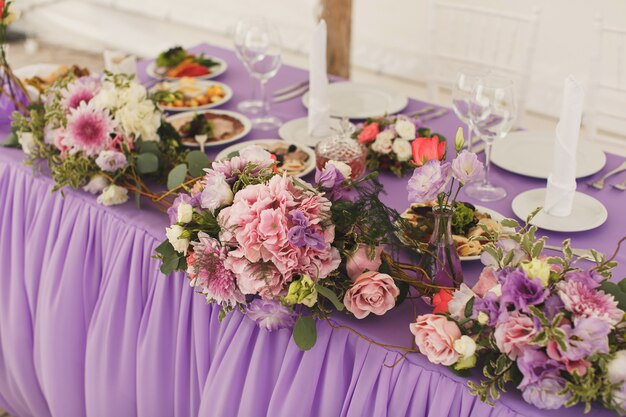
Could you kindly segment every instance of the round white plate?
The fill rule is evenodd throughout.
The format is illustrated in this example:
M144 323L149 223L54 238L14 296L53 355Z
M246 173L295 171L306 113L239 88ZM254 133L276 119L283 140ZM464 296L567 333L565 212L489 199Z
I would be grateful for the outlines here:
M47 77L62 65L56 64L49 64L41 63L39 64L34 64L18 68L14 72L15 76L21 80L31 78L36 76L43 77ZM25 85L25 88L29 95L31 100L36 101L39 97L39 91L34 87L30 85Z
M222 146L226 144L234 142L246 136L250 132L252 125L250 120L242 114L236 112L223 110L215 110L211 110L193 111L175 114L166 118L166 121L172 124L172 126L178 130L180 126L190 119L196 114L200 114L209 113L227 115L237 119L243 124L243 131L229 139L216 142L207 142L204 147L215 147ZM194 148L200 148L199 143L183 143L183 146Z
M326 138L324 137L313 137L308 134L308 117L291 120L284 124L279 128L278 133L281 138L287 142L302 146L306 146L315 147L319 141ZM331 118L330 121L331 135L341 131L341 119Z
M514 173L535 178L547 179L552 169L554 149L554 132L544 132L520 131L509 134L505 139L494 142L492 153L492 162L501 168ZM576 175L577 178L590 176L602 170L606 162L606 156L597 145L584 141L578 141Z
M204 57L209 58L219 63L219 65L214 66L210 68L210 73L205 75L194 77L189 78L206 79L211 79L216 77L220 75L225 72L228 66L225 60L223 60L214 56L206 56ZM178 80L183 77L166 77L157 73L156 70L156 62L152 61L146 68L146 74L152 78L159 79L164 79L170 81L174 81Z
M562 217L552 216L546 213L542 210L531 220L531 224L546 230L562 232L576 232L594 229L602 225L607 219L608 213L604 205L594 198L582 193L576 192L574 197L572 213L567 217ZM545 197L546 190L542 188L540 189L533 189L522 193L515 197L512 203L512 208L515 214L522 220L526 220L527 216L538 207L543 206Z
M199 88L204 91L213 85L217 84L223 89L225 94L222 100L204 105L195 107L180 107L166 106L158 104L157 105L161 110L168 111L191 111L208 109L220 106L230 100L233 95L232 89L226 84L214 81L204 81L198 80L192 85ZM169 83L168 90L173 91L177 90L180 85L180 81L167 82ZM157 85L150 89L150 94L152 94L162 89Z
M215 159L216 161L227 159L230 154L241 150L249 146L256 145L264 148L264 145L272 145L278 142L282 143L286 143L285 141L278 139L257 139L240 143L230 146L218 153ZM303 177L315 170L316 158L315 152L307 146L301 146L295 145L300 149L307 153L309 157L308 163L305 169L301 173L296 176Z
M485 206L474 205L475 209L480 212L490 215L492 219L497 220L495 221L500 222L507 217L494 210L484 207ZM480 260L481 255L477 255L473 256L460 256L460 261L471 261ZM508 228L503 228L504 232L505 231L513 232L515 230Z
M355 119L362 119L379 116L386 114L394 114L404 109L408 103L408 97L385 87L351 82L342 82L329 84L328 89L331 116ZM302 99L304 105L308 107L309 92L307 92Z

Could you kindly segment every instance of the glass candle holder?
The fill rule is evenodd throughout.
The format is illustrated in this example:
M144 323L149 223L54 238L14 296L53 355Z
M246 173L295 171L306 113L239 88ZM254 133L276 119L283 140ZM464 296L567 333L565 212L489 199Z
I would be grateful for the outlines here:
M339 161L345 163L351 167L352 171L351 177L354 179L361 177L365 170L367 157L367 148L356 140L351 138L351 135L354 131L354 126L345 120L342 123L342 131L320 141L317 145L315 150L316 154L316 165L321 171L329 160Z

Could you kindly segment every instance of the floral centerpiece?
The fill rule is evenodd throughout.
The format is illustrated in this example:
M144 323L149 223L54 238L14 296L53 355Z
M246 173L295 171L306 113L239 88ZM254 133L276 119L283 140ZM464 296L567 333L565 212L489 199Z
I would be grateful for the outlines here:
M536 227L525 227L507 236L493 236L498 242L489 244L482 256L485 266L477 283L471 288L464 284L454 292L442 290L433 299L435 308L432 313L418 316L410 328L418 348L431 362L448 366L458 372L481 364L484 377L479 383L469 382L470 390L484 401L493 402L509 382L521 390L524 400L542 409L552 409L584 403L588 412L592 402L598 402L607 408L623 413L626 406L626 352L624 309L626 305L626 279L618 285L609 281L615 262L594 251L595 268L580 268L573 256L568 241L564 241L562 257L543 256L544 239L535 239ZM515 220L505 220L505 226L520 228Z
M452 238L451 226L459 191L466 183L480 179L484 171L484 167L475 154L466 150L461 150L464 144L463 131L458 128L455 144L457 155L451 162L445 162L446 156L446 143L435 136L431 138L418 138L413 141L413 163L417 166L407 185L409 203L429 203L436 200L433 210L435 222L432 235L427 246L421 248L419 236L412 236L412 230L403 230L403 234L409 242L413 242L425 252L420 265L424 272L423 279L442 286L458 287L462 281L462 273L459 256L455 248Z
M394 115L372 118L368 119L355 130L353 137L368 148L367 167L370 171L390 171L400 178L412 170L415 166L412 162L412 141L417 138L437 136L443 143L446 139L441 135L431 133L430 129L421 127L419 120L403 115Z
M187 191L179 194L169 211L171 226L166 229L167 240L156 249L162 259L162 270L166 275L175 270L186 271L191 285L210 302L221 305L221 317L233 310L240 310L264 328L271 330L293 326L293 338L302 349L309 349L315 342L315 318L326 318L331 310L346 310L359 319L371 314L383 315L403 299L412 280L392 255L397 241L394 231L394 221L400 216L386 207L378 198L381 186L372 174L357 181L350 180L351 168L343 163L330 160L316 176L317 185L313 186L292 177L276 174L274 161L268 152L252 145L228 161L214 162L203 177L193 184L186 184Z
M46 161L55 182L55 190L65 186L82 189L98 195L98 202L105 205L121 204L127 201L129 190L139 194L151 195L141 179L148 174L156 178L165 173L186 155L178 153L179 139L174 129L162 122L162 114L148 97L145 88L133 80L131 76L119 74L108 74L103 77L77 77L71 73L58 80L45 91L41 104L31 106L26 116L15 112L13 127L20 145L32 164L40 160Z

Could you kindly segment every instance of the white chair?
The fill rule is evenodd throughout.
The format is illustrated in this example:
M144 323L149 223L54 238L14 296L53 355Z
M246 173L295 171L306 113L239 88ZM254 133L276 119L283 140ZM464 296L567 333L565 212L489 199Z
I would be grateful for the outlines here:
M626 129L626 28L618 28L605 26L602 17L597 16L595 26L596 41L591 57L590 79L587 94L587 107L583 121L589 139L615 144L626 148L626 140L624 136Z
M428 85L430 100L438 101L441 90L450 90L454 84L457 71L465 67L482 67L511 78L515 83L520 113L519 121L524 112L527 103L529 82L535 54L540 8L533 8L529 15L523 15L436 0L429 0L429 26L429 66L430 74Z

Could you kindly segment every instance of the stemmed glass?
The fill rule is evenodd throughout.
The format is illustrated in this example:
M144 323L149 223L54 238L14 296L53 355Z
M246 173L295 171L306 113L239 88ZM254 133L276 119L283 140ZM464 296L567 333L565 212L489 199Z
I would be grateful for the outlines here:
M474 89L470 103L470 113L473 125L478 135L485 143L486 172L483 181L469 184L465 187L466 194L481 201L495 201L503 198L508 194L503 187L493 185L489 179L492 143L497 139L504 138L512 127L517 115L517 107L512 79L493 75L489 75L478 81Z
M262 105L260 113L258 117L252 120L254 127L263 130L269 130L277 128L282 125L282 121L278 118L269 114L270 108L270 99L268 95L266 86L269 79L276 75L282 63L280 38L278 32L274 26L268 23L262 26L256 26L250 27L246 34L242 50L244 58L248 63L252 76L259 79L261 88Z
M253 76L247 61L244 55L244 44L247 32L253 27L264 27L266 24L266 20L260 16L242 18L238 22L233 33L234 43L234 48L237 56L244 66L249 75L251 88L251 98L240 102L237 107L241 112L253 115L259 114L262 108L262 102L258 97L258 86L259 82Z
M468 132L466 142L466 148L471 151L472 143L473 123L469 109L471 100L475 86L480 79L488 75L489 71L484 68L461 68L457 74L456 80L452 90L453 109L458 118L467 124L468 128Z

